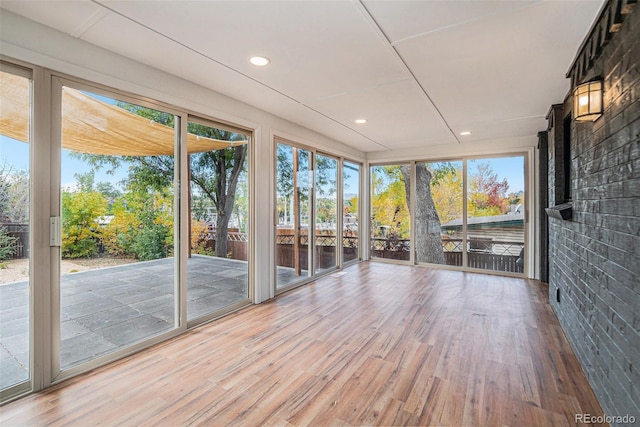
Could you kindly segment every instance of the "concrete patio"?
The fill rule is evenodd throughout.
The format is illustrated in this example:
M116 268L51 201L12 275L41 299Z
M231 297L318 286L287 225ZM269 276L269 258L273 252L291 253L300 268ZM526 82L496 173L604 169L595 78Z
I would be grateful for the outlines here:
M174 328L174 258L167 258L63 275L61 282L61 367L65 369L144 340ZM248 274L246 262L199 255L194 255L187 262L187 311L189 321L248 298ZM0 285L0 389L28 379L29 351L29 287L27 281Z

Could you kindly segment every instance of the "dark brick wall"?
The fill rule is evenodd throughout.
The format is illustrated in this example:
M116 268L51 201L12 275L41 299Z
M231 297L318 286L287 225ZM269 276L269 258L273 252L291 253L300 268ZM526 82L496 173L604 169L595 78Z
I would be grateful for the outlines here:
M601 76L605 81L605 114L594 123L571 123L571 175L573 214L571 221L549 218L549 289L551 303L569 340L577 355L606 414L613 415L632 414L640 424L640 93L640 6L636 6L602 51L589 70L590 77ZM562 202L556 199L560 188L557 160L549 159L549 204ZM562 120L571 110L572 100L569 96L562 108L556 111L554 126L562 126ZM548 139L550 156L558 156L556 133L563 131L551 128ZM556 302L556 292L560 289L560 302Z
M564 104L557 104L552 106L548 116L549 121L548 138L548 144L547 148L548 152L548 200L549 206L552 206L563 203L568 200L569 195L565 194L564 171L563 172L564 156L563 142L564 136L564 118L570 113L570 109L567 113Z

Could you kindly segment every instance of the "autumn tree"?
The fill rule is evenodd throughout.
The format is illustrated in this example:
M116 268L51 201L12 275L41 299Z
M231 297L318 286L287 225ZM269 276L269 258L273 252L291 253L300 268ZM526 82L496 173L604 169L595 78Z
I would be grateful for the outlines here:
M67 258L75 258L90 257L98 254L101 232L97 219L107 213L107 201L101 193L93 189L92 177L88 175L76 175L78 187L74 189L63 189L61 200L62 222L62 257Z
M136 188L135 184L129 183L126 192L116 198L111 208L112 219L102 227L102 241L106 249L110 254L118 256L132 256L140 260L150 260L164 258L171 255L173 250L173 210L171 209L173 201L172 188L169 186L163 189L149 192L144 188Z
M463 196L462 173L462 168L457 166L452 165L446 173L440 173L437 180L432 180L431 186L432 188L431 193L442 224L445 224L455 219L462 217L462 204Z
M371 171L371 220L372 218L371 230L373 237L377 234L385 238L390 232L395 237L401 239L408 239L410 236L410 223L409 206L407 197L405 179L398 166L374 166ZM379 227L390 227L382 229Z
M246 170L247 146L244 142L228 148L198 153L191 153L189 157L191 188L200 197L208 199L216 209L216 243L215 256L227 257L228 237L228 225L233 212L238 184ZM106 167L110 172L123 165L128 165L128 181L138 188L145 188L149 191L162 191L172 185L175 165L173 156L162 155L152 156L109 156L86 154L78 154L79 157L93 165L96 169ZM195 123L189 122L187 128L188 132L203 137L233 142L246 140L246 136L240 134ZM118 102L119 107L163 125L173 128L175 119L173 115L148 108L126 103Z
M417 262L445 263L442 245L441 224L462 217L463 201L462 168L451 162L416 163L415 176L415 187L416 191L414 224L415 232L415 253ZM411 204L411 164L374 167L372 174L372 217L374 221L374 227L384 224L390 226L393 232L399 232L404 239L409 237L409 212L408 208ZM488 163L480 163L476 169L468 178L468 216L498 215L507 212L510 199L506 195L508 184L505 178L501 181Z
M501 215L508 211L509 200L506 195L509 185L506 179L499 180L497 173L491 167L490 163L486 162L477 163L476 169L469 178L468 191L468 217Z

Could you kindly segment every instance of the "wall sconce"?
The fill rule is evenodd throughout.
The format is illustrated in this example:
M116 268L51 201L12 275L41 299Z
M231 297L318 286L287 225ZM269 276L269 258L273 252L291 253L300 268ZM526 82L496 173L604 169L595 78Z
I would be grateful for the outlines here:
M578 122L595 121L603 114L603 84L602 80L597 80L582 84L576 87L573 92L574 102L574 106L573 110L574 116L574 120Z

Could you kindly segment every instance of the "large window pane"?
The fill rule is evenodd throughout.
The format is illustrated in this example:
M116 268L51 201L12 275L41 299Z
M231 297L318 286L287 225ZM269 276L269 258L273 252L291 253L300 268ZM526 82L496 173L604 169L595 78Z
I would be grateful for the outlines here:
M92 359L127 347L174 328L175 324L174 213L174 115L64 86L62 97L62 140L61 195L62 231L60 294L60 366L62 370Z
M189 258L187 262L187 320L198 318L243 301L249 297L248 277L248 206L249 196L247 162L248 136L201 123L189 121L188 126L188 149L189 153L191 242Z
M416 261L419 262L463 266L463 238L462 229L463 207L463 194L462 161L450 161L448 162L435 162L417 163L416 168L416 201L415 205L416 249Z
M360 165L345 161L343 164L343 234L342 242L343 246L343 262L353 261L359 258L359 213Z
M2 132L0 139L0 389L3 390L28 380L30 376L30 340L29 336L30 324L29 296L30 292L29 247L29 198L30 164L29 152L31 79L3 71L0 74L0 128Z
M410 260L410 220L409 207L410 177L411 173L410 164L371 166L371 257L405 260Z
M319 273L328 269L335 268L337 264L337 204L338 200L337 183L338 163L336 159L318 154L316 157L316 170L315 201L316 205L315 226L315 256L314 260L315 272Z
M276 236L276 262L277 270L276 287L281 288L303 280L311 275L309 251L309 217L311 210L311 200L310 193L313 182L310 178L312 153L307 150L277 142L276 176L277 210L278 214Z
M468 266L472 268L509 272L524 272L524 221L525 217L524 194L524 156L488 158L467 161L467 206Z

